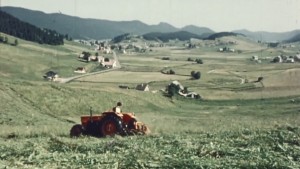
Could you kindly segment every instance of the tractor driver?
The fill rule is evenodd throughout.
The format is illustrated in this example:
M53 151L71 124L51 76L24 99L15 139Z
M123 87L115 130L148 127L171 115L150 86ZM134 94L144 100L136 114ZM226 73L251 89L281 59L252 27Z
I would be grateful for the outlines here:
M122 103L120 101L119 103L118 101L117 106L113 107L113 111L117 113L121 113L122 112L121 107L122 107Z

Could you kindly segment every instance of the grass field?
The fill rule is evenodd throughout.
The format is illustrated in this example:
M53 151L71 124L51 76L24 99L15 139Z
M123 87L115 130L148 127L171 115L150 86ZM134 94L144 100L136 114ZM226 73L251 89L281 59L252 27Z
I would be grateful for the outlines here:
M300 116L300 88L299 83L300 70L299 63L289 64L275 64L263 59L261 65L249 60L253 54L266 58L282 52L281 48L272 49L243 38L225 38L224 41L237 41L236 49L240 49L243 53L221 53L216 51L219 47L202 47L195 49L183 49L181 43L179 47L154 48L153 52L118 55L122 68L118 70L77 79L67 84L44 81L43 74L49 70L57 70L62 77L74 76L73 70L78 66L97 67L94 63L78 62L77 57L81 51L94 51L71 41L62 46L46 46L20 40L18 46L0 44L0 128L0 168L189 168L300 168L300 130L299 126ZM134 112L140 120L148 125L152 132L149 136L112 137L104 138L82 137L75 139L69 138L69 131L73 124L80 123L80 116L89 113L89 107L93 108L94 113L100 113L113 107L117 101L123 101L123 112ZM202 96L203 100L195 100L178 97L165 97L162 91L172 80L178 80L190 90L197 92ZM140 83L149 83L151 92L143 92L132 89L120 89L118 85L127 85L133 87ZM201 72L201 80L190 80L190 74L192 70ZM187 61L188 58L201 58L205 64L197 64ZM175 75L162 74L161 70L175 70ZM253 83L260 76L265 77L261 83ZM286 53L296 53L294 49L284 49ZM171 60L161 60L168 56Z

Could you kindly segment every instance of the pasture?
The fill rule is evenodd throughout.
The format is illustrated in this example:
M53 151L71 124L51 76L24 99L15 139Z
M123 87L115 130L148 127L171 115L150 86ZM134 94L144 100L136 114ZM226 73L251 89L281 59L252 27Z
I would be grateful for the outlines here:
M270 48L243 38L229 38L238 42L235 48L240 49L242 53L222 53L217 51L218 47L203 47L192 49L186 49L181 44L175 47L154 48L152 52L126 54L117 54L123 68L117 70L77 79L66 84L44 81L43 75L47 70L55 69L64 77L73 76L74 67L83 66L97 67L94 63L84 63L77 60L78 54L83 50L93 52L89 48L69 41L64 45L55 47L36 44L20 40L18 46L0 44L0 101L1 113L0 149L2 153L0 157L0 168L300 168L300 132L299 128L300 114L300 87L299 82L300 74L299 63L270 63L270 59L265 59L259 64L250 60L252 55L257 55L264 59L282 52L295 53L295 49ZM82 137L75 139L69 138L69 131L72 125L80 122L80 116L89 113L89 107L93 108L94 113L100 113L113 107L117 101L123 101L123 112L134 112L140 120L150 127L152 134L148 136L112 137L104 138ZM163 90L172 80L177 80L190 90L199 93L203 99L196 100L175 96L171 98L165 96ZM118 85L127 85L133 87L140 83L149 83L151 92L144 92L131 89L121 89ZM200 80L191 80L190 71L201 71ZM201 58L204 64L187 61L189 57L194 59ZM162 74L160 71L174 69L175 75ZM255 82L260 76L264 78L262 82ZM171 60L162 60L167 56Z

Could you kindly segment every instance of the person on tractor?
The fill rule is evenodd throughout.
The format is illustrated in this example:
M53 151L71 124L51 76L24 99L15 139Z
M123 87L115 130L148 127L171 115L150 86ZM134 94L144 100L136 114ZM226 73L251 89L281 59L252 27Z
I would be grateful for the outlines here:
M120 101L119 103L118 101L117 106L113 107L113 111L117 113L121 113L122 112L121 107L122 107L122 103Z

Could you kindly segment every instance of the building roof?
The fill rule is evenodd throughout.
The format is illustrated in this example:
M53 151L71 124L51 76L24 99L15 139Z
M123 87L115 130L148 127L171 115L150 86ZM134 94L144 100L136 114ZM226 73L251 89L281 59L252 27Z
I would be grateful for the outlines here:
M54 76L58 74L53 71L49 71L46 73L46 76L50 77L48 76Z
M140 84L136 86L136 90L138 90L145 91L150 89L148 87L150 86L146 83L141 83L143 84ZM147 90L147 88L148 88L148 89Z

